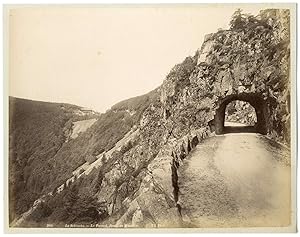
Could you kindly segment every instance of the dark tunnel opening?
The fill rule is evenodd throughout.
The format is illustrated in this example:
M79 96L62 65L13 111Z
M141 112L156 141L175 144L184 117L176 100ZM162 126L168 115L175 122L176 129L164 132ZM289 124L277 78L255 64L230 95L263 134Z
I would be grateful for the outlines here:
M250 132L257 133L266 134L267 131L266 126L267 111L265 102L261 96L255 93L243 93L239 94L229 95L222 99L216 112L213 122L213 129L216 134L234 133L245 132L249 133ZM249 124L245 124L242 126L231 126L225 123L226 113L226 109L229 104L234 101L240 101L241 104L249 103L250 106L254 108L256 117L253 117L253 121Z

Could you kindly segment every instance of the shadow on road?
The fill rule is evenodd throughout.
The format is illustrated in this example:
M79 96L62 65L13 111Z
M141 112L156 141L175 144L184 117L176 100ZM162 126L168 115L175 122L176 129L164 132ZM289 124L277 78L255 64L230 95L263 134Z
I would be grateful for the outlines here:
M225 126L223 132L224 130L224 134L229 133L255 133L257 132L255 127L253 126Z

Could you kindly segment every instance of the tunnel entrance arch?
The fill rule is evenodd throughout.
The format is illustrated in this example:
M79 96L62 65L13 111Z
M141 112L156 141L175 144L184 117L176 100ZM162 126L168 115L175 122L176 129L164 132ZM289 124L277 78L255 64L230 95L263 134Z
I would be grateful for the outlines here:
M230 102L238 100L239 101L244 101L249 103L255 110L257 121L257 123L253 126L249 126L244 128L245 132L255 132L263 134L266 134L267 131L266 126L267 116L266 104L261 95L254 93L242 93L238 94L235 94L229 95L219 101L219 106L216 111L214 119L214 129L217 135L218 134L223 134L229 132L233 132L224 125L225 119L225 111L227 106Z

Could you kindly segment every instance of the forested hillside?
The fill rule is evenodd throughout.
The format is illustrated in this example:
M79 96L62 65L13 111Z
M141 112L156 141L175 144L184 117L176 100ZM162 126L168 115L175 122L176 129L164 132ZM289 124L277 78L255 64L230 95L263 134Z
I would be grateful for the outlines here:
M52 103L34 101L10 97L9 106L9 158L10 188L9 192L10 206L10 221L20 214L26 211L38 197L53 190L57 186L71 176L73 171L79 166L86 162L92 163L100 153L110 149L137 123L138 123L143 112L149 105L154 98L157 98L157 89L148 94L124 101L114 106L104 114L93 113L84 111L78 106L66 104ZM76 139L70 139L73 122L78 121L85 120L97 117L97 120L86 132L80 133Z
M78 115L80 107L72 105L59 103L51 103L34 101L10 97L9 104L9 153L10 191L10 218L13 219L15 215L26 211L32 203L41 193L46 183L49 183L49 177L55 166L50 160L59 150L69 134L72 127L72 122L98 116L97 114L86 114Z

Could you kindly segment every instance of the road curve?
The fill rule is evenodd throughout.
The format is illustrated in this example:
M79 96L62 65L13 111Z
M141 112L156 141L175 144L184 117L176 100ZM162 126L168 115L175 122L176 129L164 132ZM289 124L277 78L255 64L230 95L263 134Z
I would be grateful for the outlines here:
M197 146L184 161L182 166L180 166L178 171L179 193L179 202L183 219L187 227L271 227L288 226L290 222L290 193L291 188L290 179L290 154L287 149L263 136L255 133L237 133L212 137Z

